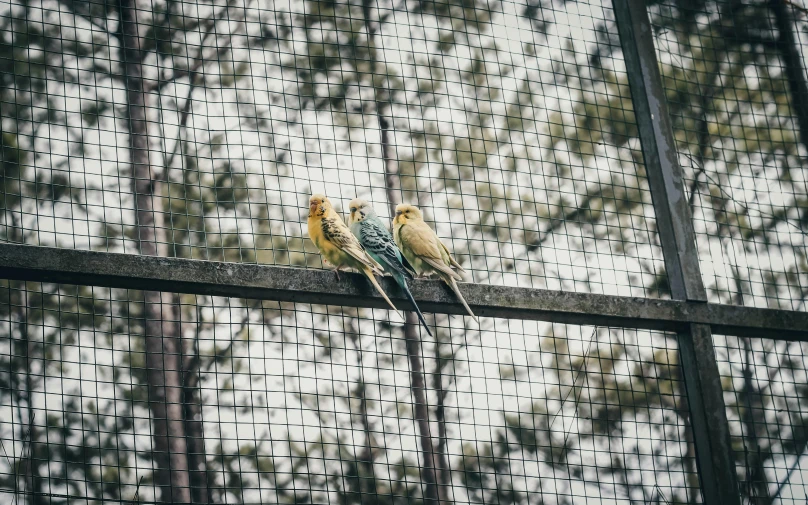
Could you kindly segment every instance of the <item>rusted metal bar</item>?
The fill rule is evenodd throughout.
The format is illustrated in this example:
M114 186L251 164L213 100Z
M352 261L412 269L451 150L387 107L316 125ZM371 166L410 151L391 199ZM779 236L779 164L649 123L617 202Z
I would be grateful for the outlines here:
M0 243L0 278L8 279L219 296L370 308L384 308L386 304L361 275L344 273L339 281L331 271L250 264L228 263L85 251ZM527 319L585 325L593 325L674 331L687 330L690 324L707 325L722 334L808 341L808 313L681 301L626 297L478 284L460 283L461 289L474 312L486 317ZM465 311L448 288L438 280L414 280L410 287L421 308L426 311L462 315ZM382 285L397 306L406 309L409 303L391 278L383 278Z
M667 275L673 299L690 304L706 306L706 294L700 270L691 214L684 188L662 82L659 72L651 26L644 0L612 0L626 67L648 180L655 211L656 222L665 261ZM690 423L693 431L701 486L704 502L719 505L741 505L722 387L714 352L711 331L721 329L707 324L692 324L678 330L680 355L690 411Z

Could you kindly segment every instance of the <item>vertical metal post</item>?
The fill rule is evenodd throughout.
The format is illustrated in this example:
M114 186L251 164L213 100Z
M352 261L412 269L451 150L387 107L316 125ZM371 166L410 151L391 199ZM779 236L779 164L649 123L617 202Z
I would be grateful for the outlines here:
M665 97L656 57L651 27L644 0L612 0L625 61L650 189L672 297L681 300L706 302L707 298L700 271L691 214L684 189ZM713 505L740 505L740 498L720 377L714 351L710 326L701 324L691 324L678 335L680 357L688 400L701 486L704 502Z

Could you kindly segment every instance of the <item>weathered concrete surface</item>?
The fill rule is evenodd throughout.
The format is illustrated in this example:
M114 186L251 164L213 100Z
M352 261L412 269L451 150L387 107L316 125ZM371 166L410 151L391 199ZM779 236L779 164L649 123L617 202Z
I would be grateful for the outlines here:
M383 308L387 305L360 274L342 273L340 282L332 271L325 270L164 258L6 244L0 244L0 278L234 297L306 303L376 308ZM477 284L461 283L460 287L471 307L479 316L539 320L566 323L679 331L691 323L708 324L716 334L753 336L808 341L808 313L681 301L625 297ZM423 311L463 315L465 311L448 288L438 280L414 280L410 288ZM383 278L382 285L397 306L404 309L409 308L408 303L391 278Z

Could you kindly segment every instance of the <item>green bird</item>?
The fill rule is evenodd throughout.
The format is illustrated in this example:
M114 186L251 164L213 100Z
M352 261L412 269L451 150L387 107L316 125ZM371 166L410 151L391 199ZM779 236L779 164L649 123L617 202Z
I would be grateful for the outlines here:
M414 276L404 265L401 252L395 243L391 234L384 225L368 202L360 199L353 199L349 206L350 211L349 222L350 229L370 257L380 264L386 272L391 274L394 279L404 292L414 307L420 321L428 334L433 336L405 280Z

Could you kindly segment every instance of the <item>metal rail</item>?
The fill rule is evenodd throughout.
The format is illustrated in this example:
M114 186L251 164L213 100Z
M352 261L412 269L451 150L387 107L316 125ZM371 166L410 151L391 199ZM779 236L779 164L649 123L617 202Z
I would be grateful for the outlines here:
M685 191L664 90L659 72L651 26L644 0L612 0L623 52L651 195L671 293L674 299L697 305L707 300L700 269L691 213ZM722 331L717 327L694 321L678 331L681 364L690 411L690 422L693 432L704 503L720 505L740 505L740 497L721 381L712 341L712 331Z
M387 305L363 277L357 274L341 274L341 280L327 270L179 259L8 244L0 244L0 278L18 280L158 291L370 308L383 308ZM480 316L539 320L563 323L675 331L687 330L690 324L709 325L715 332L728 335L764 337L808 341L808 313L683 301L626 297L478 284L461 283L461 288L469 304ZM446 286L437 280L413 280L411 289L423 311L451 314L464 314L465 310ZM410 306L391 278L384 278L381 283L397 306L404 309Z

